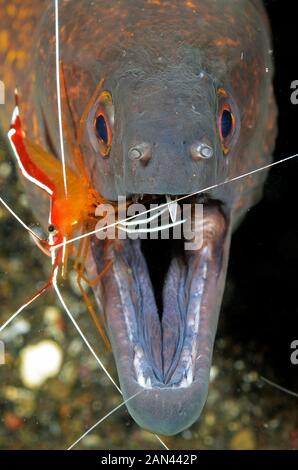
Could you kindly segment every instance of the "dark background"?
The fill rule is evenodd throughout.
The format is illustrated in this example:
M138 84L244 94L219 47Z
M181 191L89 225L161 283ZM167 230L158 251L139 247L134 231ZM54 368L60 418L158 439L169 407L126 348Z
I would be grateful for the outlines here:
M297 399L284 394L255 379L247 383L246 375L263 376L298 393L298 366L290 364L291 342L298 338L298 224L296 214L298 198L298 158L272 169L265 186L264 197L258 205L250 210L241 226L233 238L228 277L215 348L214 367L218 375L210 384L209 397L200 420L186 433L165 440L170 449L239 449L298 448L298 424ZM53 293L48 293L22 315L30 328L27 334L17 336L8 344L9 364L1 369L0 386L0 448L20 449L45 448L59 449L68 447L87 429L119 403L120 397L102 374L92 364L88 350L82 344L74 355L69 346L78 338L76 332L58 307L58 322L48 325L46 321L46 307L59 305ZM276 161L298 152L298 105L294 106L290 101L292 81L298 80L298 6L295 1L268 0L266 3L272 24L276 75L275 88L279 111L279 133L274 157ZM49 264L10 215L3 210L0 220L1 245L0 250L0 313L7 317L21 305L29 294L41 287L49 275ZM50 338L63 348L65 368L60 375L49 380L38 389L30 393L33 408L26 412L22 393L28 396L19 374L19 356L25 346L39 341L43 338ZM90 435L92 440L85 439L77 448L110 449L156 448L156 438L137 427L123 407ZM63 292L70 310L78 312L80 324L96 350L116 377L112 356L101 346L80 294L65 283ZM1 192L16 211L29 224L34 220L28 206L22 204L22 186L16 182L15 166L4 187L0 179Z
M260 204L251 210L233 239L228 279L224 305L221 315L218 335L228 335L252 352L262 353L263 359L261 374L272 374L269 378L282 385L298 392L298 365L294 366L290 361L291 350L290 345L293 340L298 339L298 230L297 213L298 191L298 158L272 169L265 186L264 197ZM282 159L298 152L298 105L293 105L290 100L292 81L298 80L298 7L297 2L274 0L267 0L266 4L272 26L276 75L275 80L275 91L279 109L279 133L274 157L275 161Z

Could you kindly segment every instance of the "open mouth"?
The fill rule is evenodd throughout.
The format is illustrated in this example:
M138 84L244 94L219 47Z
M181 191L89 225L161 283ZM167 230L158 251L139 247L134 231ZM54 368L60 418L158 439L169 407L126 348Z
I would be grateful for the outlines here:
M168 239L163 239L163 231L153 233L155 238L116 240L106 244L94 238L92 242L92 254L99 273L110 258L114 263L95 290L96 297L103 309L108 332L112 345L124 397L128 398L142 389L143 393L129 403L129 409L134 418L145 428L165 434L173 434L189 426L198 416L206 399L213 345L225 277L230 234L228 218L221 202L213 200L210 196L200 196L182 202L188 205L192 238L182 233L180 240L175 233L175 229L170 229ZM197 210L196 205L201 205L202 210Z

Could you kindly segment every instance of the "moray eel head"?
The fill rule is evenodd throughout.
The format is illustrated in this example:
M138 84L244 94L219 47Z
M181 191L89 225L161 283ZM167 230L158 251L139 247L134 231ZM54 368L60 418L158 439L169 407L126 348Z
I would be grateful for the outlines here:
M144 428L163 434L173 434L190 426L199 416L206 399L213 346L225 277L230 236L229 191L210 191L182 200L178 207L183 215L184 202L191 207L189 218L196 229L203 238L202 243L188 249L185 239L151 240L116 240L104 249L102 241L92 239L92 253L99 273L107 259L113 259L113 264L95 293L104 307L105 317L116 361L123 394L126 399L139 392L127 405L132 416ZM105 115L114 114L114 142L104 164L108 165L118 159L124 172L118 180L112 179L116 189L106 188L105 192L111 199L120 194L141 202L165 202L167 197L172 198L188 194L213 185L226 177L227 164L221 132L228 132L229 151L233 153L239 134L237 120L238 110L232 97L223 96L223 92L203 70L196 74L196 67L188 68L188 73L180 66L170 65L156 73L144 76L135 70L133 76L128 72L117 78L117 88L113 82L104 84L113 100L113 111L107 109ZM94 121L102 104L96 102L91 112L87 132L94 151L98 152L98 133L104 137L101 118L94 129ZM203 208L203 227L198 220L200 216L194 208L200 204ZM230 114L223 118L223 108Z
M225 281L231 233L235 225L258 198L266 175L262 172L243 180L220 186L215 185L269 163L275 135L275 109L272 91L272 68L270 36L261 2L246 0L239 2L232 0L177 2L125 1L127 0L88 2L88 8L82 8L79 2L61 2L61 59L66 95L63 100L64 120L74 140L84 117L80 143L85 165L95 188L106 200L117 201L118 196L148 204L203 191L182 201L191 207L189 218L204 241L186 250L186 238L164 240L116 239L108 244L94 236L88 268L91 279L100 273L108 260L112 259L112 266L94 290L111 341L124 399L137 395L126 404L135 421L148 430L167 435L175 434L190 426L199 417L206 399L214 340ZM58 137L55 101L52 97L55 56L54 43L45 33L38 44L39 68L36 80L37 97L44 123L46 144L58 155ZM50 6L41 31L54 31L53 12ZM200 217L194 208L203 203L203 223L194 224ZM67 151L68 163L72 165L72 153Z

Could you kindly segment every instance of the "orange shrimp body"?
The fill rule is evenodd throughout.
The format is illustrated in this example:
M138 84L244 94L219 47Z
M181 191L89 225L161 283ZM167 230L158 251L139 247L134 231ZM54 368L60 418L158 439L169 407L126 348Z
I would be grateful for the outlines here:
M32 143L25 139L25 146L29 153L31 160L40 170L46 174L48 179L52 182L51 186L53 189L51 209L51 222L62 238L70 238L75 230L79 229L88 219L89 215L94 209L94 204L100 200L99 195L97 199L94 189L90 188L90 184L83 174L80 178L72 171L68 168L66 169L67 185L67 195L65 194L63 176L61 162L50 154L46 152L37 145Z
M50 196L51 205L49 219L50 237L48 242L46 242L47 248L51 248L62 243L73 235L74 231L82 228L88 221L94 212L95 206L101 202L101 198L91 186L85 174L78 176L69 168L66 168L67 190L67 194L65 191L62 167L60 161L51 154L45 151L38 145L29 141L25 136L23 132L17 103L13 114L12 121L8 135L9 139L20 169L25 178L29 180L46 192ZM57 249L56 257L61 263L61 257Z
M104 201L91 185L82 163L79 146L75 147L73 151L80 164L78 177L69 167L65 168L65 173L67 185L65 185L63 169L60 161L51 154L45 151L38 145L29 141L22 130L21 120L19 115L18 98L16 93L16 103L8 136L9 140L20 170L25 178L33 183L47 193L50 199L49 228L49 235L48 240L42 240L33 232L34 239L38 246L47 254L51 256L53 265L51 277L47 284L24 305L27 305L44 293L55 282L60 266L62 266L62 274L65 275L68 256L68 250L67 239L72 238L74 231L81 230L88 226L88 222L94 218L95 208ZM79 273L78 284L90 313L107 347L111 350L109 341L92 305L80 284L80 280L83 275ZM103 275L110 265L109 263L99 276Z

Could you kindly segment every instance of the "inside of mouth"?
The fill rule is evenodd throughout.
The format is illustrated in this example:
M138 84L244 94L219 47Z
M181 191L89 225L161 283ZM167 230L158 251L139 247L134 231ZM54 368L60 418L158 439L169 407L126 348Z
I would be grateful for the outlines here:
M216 282L215 277L221 268L221 253L227 224L219 202L205 197L187 198L183 201L190 204L193 211L183 212L183 220L186 215L192 219L191 240L183 237L185 230L181 230L181 236L174 240L174 228L169 231L155 232L152 240L152 233L141 233L140 239L125 240L117 245L117 255L115 259L118 269L112 280L115 284L116 292L120 291L120 303L122 312L127 334L127 339L134 362L134 373L140 385L148 387L163 385L177 387L185 387L192 383L195 373L197 348L204 343L199 343L199 326L201 322L201 309L204 304L204 313L209 283ZM117 308L111 302L107 316L110 330L118 337L119 331L110 319L119 317L113 313ZM165 197L154 198L145 200L145 210L150 209L150 203L165 205ZM194 205L204 203L204 223L202 224L201 214ZM198 240L192 238L194 230L199 236ZM162 224L167 228L167 223L163 219ZM199 237L203 236L202 245ZM160 219L157 227L161 227ZM140 202L144 203L145 196Z
M183 240L173 240L171 232L169 239L165 240L161 239L153 240L148 239L141 241L141 250L146 260L148 271L152 285L157 308L160 320L162 320L162 316L164 308L163 301L163 288L171 261L175 257L183 258L184 254Z
M147 239L141 239L141 249L145 259L152 286L160 321L162 320L163 310L164 310L163 299L163 288L170 264L173 258L178 258L183 259L184 255L184 243L183 236L180 240L174 239L173 229L170 229L168 239L163 239L163 233L161 232L155 234L156 239L152 239L149 234ZM148 211L150 208L150 204L157 204L161 205L165 204L166 199L164 196L156 195L144 195L141 202L142 202ZM194 203L194 200L187 200L183 201L189 203ZM180 209L182 212L182 205L180 205ZM139 199L136 195L134 199Z

